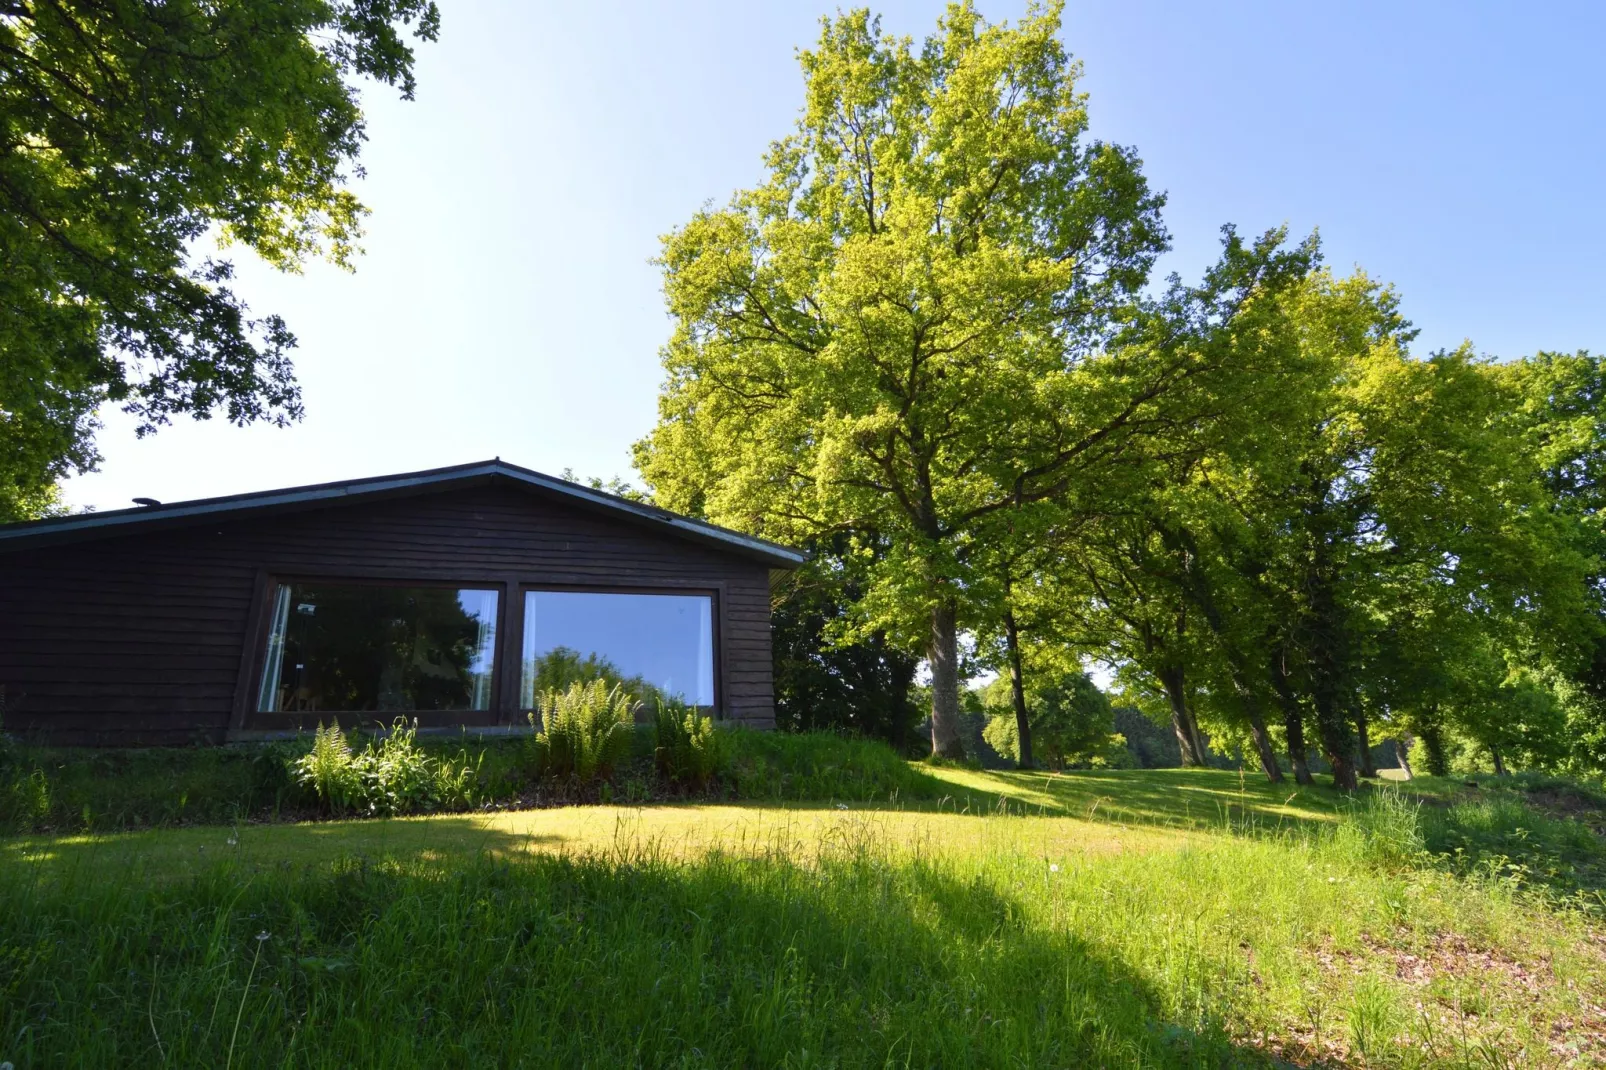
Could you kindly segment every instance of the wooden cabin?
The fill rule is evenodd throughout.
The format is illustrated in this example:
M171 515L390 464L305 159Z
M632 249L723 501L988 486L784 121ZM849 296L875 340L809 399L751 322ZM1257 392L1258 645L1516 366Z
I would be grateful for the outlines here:
M773 726L770 574L802 563L802 552L499 461L436 470L50 519L0 526L0 713L5 731L62 744L176 744L269 738L337 720L347 727L416 720L422 729L469 727L487 732L527 727L539 694L578 678L604 676L636 691L706 709L722 720L762 728Z

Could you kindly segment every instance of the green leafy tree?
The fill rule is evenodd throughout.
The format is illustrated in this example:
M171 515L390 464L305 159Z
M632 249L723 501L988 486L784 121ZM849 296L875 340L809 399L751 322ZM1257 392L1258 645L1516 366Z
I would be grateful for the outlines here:
M1115 715L1108 698L1084 672L1074 672L1039 676L1027 698L1039 762L1053 769L1102 759L1111 746ZM1001 676L983 692L983 706L989 717L985 733L987 741L1004 757L1019 760L1011 681Z
M302 409L288 354L295 339L278 316L254 317L232 289L230 262L197 257L193 248L209 234L245 246L276 267L292 271L315 255L349 267L365 210L346 186L365 134L354 77L369 77L414 95L413 54L404 34L434 40L440 19L433 0L172 0L0 0L0 412L0 520L31 514L52 482L95 464L95 410L105 402L117 403L137 418L141 435L185 412L203 418L220 411L233 423L294 420Z
M1144 410L1173 383L1178 370L1146 350L1118 358L1095 344L1143 284L1166 238L1134 152L1087 137L1087 105L1059 36L1060 6L1053 4L1012 25L987 25L969 5L952 5L924 45L884 35L866 11L825 20L818 48L801 54L807 102L795 132L772 146L767 180L721 209L702 212L666 238L660 263L675 331L663 354L668 375L656 430L637 447L637 465L660 503L743 529L791 539L873 533L890 548L868 565L857 623L926 653L932 670L932 743L937 754L960 754L958 634L972 613L965 549L991 514L1060 496L1142 426Z
M831 543L810 544L811 561L781 582L772 615L776 717L778 726L791 731L836 730L882 739L901 749L910 744L920 714L910 694L919 658L894 646L884 632L852 633L851 607L863 587Z
M1339 787L1355 785L1355 756L1377 711L1425 714L1423 725L1445 712L1446 689L1459 675L1452 654L1472 641L1510 643L1570 617L1574 561L1543 506L1544 498L1508 418L1512 397L1467 349L1413 359L1406 348L1411 336L1391 293L1359 275L1342 281L1319 274L1300 297L1296 319L1302 349L1312 361L1305 403L1279 429L1277 446L1218 483L1240 506L1253 550L1240 564L1275 624L1267 646L1277 652L1271 687L1291 712L1308 713Z
M1606 770L1606 360L1588 353L1545 353L1493 367L1490 371L1517 391L1516 422L1520 427L1524 453L1538 465L1552 518L1566 529L1566 542L1580 559L1579 611L1569 624L1549 627L1546 638L1564 641L1538 654L1540 675L1555 678L1555 691L1568 716L1569 763L1580 772Z
M1282 398L1298 395L1299 346L1286 293L1297 293L1319 254L1314 238L1293 249L1282 249L1282 232L1271 232L1252 248L1244 247L1229 230L1223 258L1197 289L1174 286L1163 303L1145 309L1141 319L1199 371L1157 416L1144 451L1124 468L1125 479L1104 482L1098 492L1062 505L1057 534L1064 546L1039 560L1033 584L1018 584L1014 602L1032 606L1031 618L1051 622L1055 639L1133 673L1147 675L1167 702L1185 765L1205 765L1207 748L1196 714L1199 685L1231 630L1225 663L1239 693L1235 709L1250 725L1268 775L1281 777L1260 710L1260 693L1248 687L1242 636L1249 617L1226 603L1226 589L1238 577L1216 565L1224 551L1217 529L1237 522L1215 482L1235 464L1260 457Z

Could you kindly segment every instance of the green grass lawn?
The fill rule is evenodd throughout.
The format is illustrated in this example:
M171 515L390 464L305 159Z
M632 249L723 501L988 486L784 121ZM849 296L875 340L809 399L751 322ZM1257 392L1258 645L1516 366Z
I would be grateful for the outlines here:
M1423 780L1355 800L1217 771L1126 771L1044 775L911 766L884 799L796 799L784 785L769 803L583 807L296 825L252 824L0 839L0 1060L19 1066L1226 1066L1230 1065L1597 1066L1606 1062L1606 936L1601 910L1602 841L1588 796Z

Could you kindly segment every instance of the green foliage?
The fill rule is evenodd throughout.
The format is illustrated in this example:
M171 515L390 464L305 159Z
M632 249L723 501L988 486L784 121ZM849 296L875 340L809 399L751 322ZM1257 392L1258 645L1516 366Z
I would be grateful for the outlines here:
M1420 863L1426 854L1427 846L1420 819L1421 801L1398 790L1383 787L1347 804L1343 811L1333 842L1333 850L1351 853L1358 863L1388 868L1404 868Z
M990 25L969 5L955 4L921 46L886 34L865 10L825 20L817 48L803 52L804 108L794 131L771 147L764 184L736 194L728 208L701 212L666 238L660 260L674 332L664 352L667 377L658 426L637 448L637 464L659 503L746 530L793 540L848 531L865 563L865 595L854 603L854 625L864 636L883 631L900 649L927 649L934 668L933 709L938 749L957 752L957 629L970 621L975 576L966 555L998 511L1052 499L1090 479L1092 462L1109 460L1158 414L1150 410L1176 379L1178 354L1143 345L1119 356L1096 352L1098 339L1129 311L1165 241L1158 208L1131 149L1091 139L1077 69L1060 40L1061 7L1035 8L1014 25Z
M953 786L924 773L884 743L821 732L792 734L734 728L727 731L731 750L730 771L736 796L748 800L886 801L939 799L956 794Z
M805 548L811 551L811 561L778 584L771 622L777 726L787 731L840 731L881 739L900 749L910 746L922 712L910 695L918 658L894 646L885 631L858 632L853 626L853 606L862 595L863 585L855 560L845 556L847 539L811 541Z
M25 832L37 829L95 831L202 822L225 823L246 817L269 818L300 806L304 798L287 767L305 751L304 745L278 744L235 747L145 748L132 749L39 747L16 744L10 762L0 761L0 795L4 794L7 766L14 776L31 779L20 795L30 804L10 820L11 826Z
M320 723L310 752L290 763L294 780L313 794L329 812L385 815L462 807L474 803L478 763L471 763L466 756L457 761L430 756L416 744L416 727L399 720L387 731L355 753L336 721L326 728Z
M316 730L311 751L292 764L292 773L299 782L307 786L331 810L342 812L354 806L362 794L361 780L356 768L355 756L336 719L326 728L320 723Z
M699 791L706 790L714 780L729 768L729 750L723 733L716 728L712 718L695 709L674 701L660 701L654 713L654 761L658 773L668 781Z
M608 777L630 754L637 701L621 687L598 678L588 683L575 682L563 691L550 691L540 695L538 711L528 718L536 732L527 745L531 770L538 776L578 780L581 784Z
M231 288L232 265L193 253L211 232L288 271L319 254L347 267L356 253L364 208L347 187L365 134L356 81L367 77L414 94L413 55L404 32L433 41L440 21L434 0L236 0L227 4L66 2L0 5L0 105L6 149L0 159L0 392L0 521L26 514L54 481L95 464L94 413L104 403L121 404L148 432L182 412L204 417L220 410L234 423L295 420L302 411L288 356L295 339L278 316L254 317Z
M1026 693L1035 764L1051 768L1082 766L1104 767L1111 761L1110 740L1114 724L1114 713L1108 698L1085 673L1078 671L1063 674L1035 676ZM983 734L987 741L1003 757L1018 761L1018 732L1009 678L1000 677L988 685L981 697L988 720Z
M0 762L0 831L30 831L44 823L51 810L50 787L48 777L42 769L16 766L8 768Z

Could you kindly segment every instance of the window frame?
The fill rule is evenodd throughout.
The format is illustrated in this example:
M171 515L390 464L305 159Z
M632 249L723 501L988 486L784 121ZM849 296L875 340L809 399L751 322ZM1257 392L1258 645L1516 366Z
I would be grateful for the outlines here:
M499 602L490 709L466 711L363 711L377 716L354 721L345 727L387 726L398 716L417 722L421 730L467 728L503 730L528 729L527 709L520 708L525 591L550 591L631 594L702 595L712 598L710 618L713 647L714 719L727 720L726 702L729 665L724 636L728 634L726 584L725 580L656 578L649 582L630 580L614 583L568 573L546 573L522 570L367 568L320 567L301 563L279 566L271 564L255 569L252 598L236 682L230 732L249 739L254 735L291 735L311 728L306 714L254 710L264 673L274 596L279 584L311 583L496 590Z
M526 594L539 592L656 595L689 597L701 596L710 598L710 617L713 694L712 717L716 720L724 720L726 667L723 642L725 598L722 584L641 585L629 584L576 584L529 582L520 584L512 601L517 603L517 648L509 648L518 664L516 672L509 674L515 688L511 693L515 717L522 718L536 709L517 704L522 700L522 668Z

